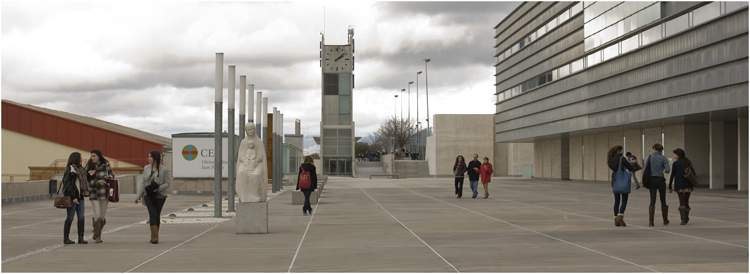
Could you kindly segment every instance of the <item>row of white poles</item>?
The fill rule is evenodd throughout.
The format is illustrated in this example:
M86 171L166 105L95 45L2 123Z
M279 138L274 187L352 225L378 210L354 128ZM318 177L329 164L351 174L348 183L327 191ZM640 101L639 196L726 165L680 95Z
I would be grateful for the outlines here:
M239 98L240 102L239 121L239 141L235 137L235 82L236 66L231 64L228 68L228 143L228 187L227 191L228 208L230 212L235 210L236 183L236 162L239 144L245 137L245 123L255 123L257 133L264 144L269 133L267 118L268 99L259 90L256 94L254 84L247 84L247 76L241 74L239 78L240 90ZM215 70L215 115L214 138L215 142L214 151L214 217L222 217L222 169L223 163L222 146L223 138L222 127L223 87L224 81L223 77L224 53L216 53ZM272 186L273 192L281 190L281 177L283 173L280 168L283 163L280 153L282 153L281 147L283 140L283 115L274 106L273 119L273 125L270 133L273 141L273 173ZM255 115L252 114L255 109Z

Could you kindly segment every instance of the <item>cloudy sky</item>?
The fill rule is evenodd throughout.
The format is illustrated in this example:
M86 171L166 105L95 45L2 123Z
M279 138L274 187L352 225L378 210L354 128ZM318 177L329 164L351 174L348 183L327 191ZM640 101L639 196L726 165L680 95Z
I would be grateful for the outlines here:
M354 115L357 136L367 136L394 112L394 94L416 78L416 72L424 69L423 59L428 56L432 61L429 66L430 114L453 113L493 113L493 27L518 4L511 2L329 2L143 1L55 1L15 0L2 2L2 98L90 116L165 136L182 132L213 131L214 52L225 52L225 65L236 64L238 75L244 75L285 114L285 132L291 132L294 119L301 119L307 153L318 150L311 138L319 134L320 108L320 71L318 57L319 33L324 30L324 9L326 44L345 44L347 25L355 28L356 52ZM424 78L420 76L420 119L425 117ZM416 96L412 86L412 117L416 116Z

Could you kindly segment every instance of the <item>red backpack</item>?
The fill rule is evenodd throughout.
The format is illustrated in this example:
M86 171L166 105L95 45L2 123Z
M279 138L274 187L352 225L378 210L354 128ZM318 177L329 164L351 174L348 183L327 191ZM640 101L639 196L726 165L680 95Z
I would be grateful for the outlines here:
M312 184L311 180L311 176L309 171L301 168L301 170L299 178L299 188L302 189L310 189Z

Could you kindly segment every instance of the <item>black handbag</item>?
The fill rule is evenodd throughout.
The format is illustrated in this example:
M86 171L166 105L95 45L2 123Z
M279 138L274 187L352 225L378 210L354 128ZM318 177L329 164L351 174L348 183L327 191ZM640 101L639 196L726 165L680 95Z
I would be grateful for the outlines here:
M642 180L641 180L644 187L648 189L651 189L652 185L649 179L650 176L651 178L650 169L650 155L649 158L647 158L645 165L644 170L642 173Z

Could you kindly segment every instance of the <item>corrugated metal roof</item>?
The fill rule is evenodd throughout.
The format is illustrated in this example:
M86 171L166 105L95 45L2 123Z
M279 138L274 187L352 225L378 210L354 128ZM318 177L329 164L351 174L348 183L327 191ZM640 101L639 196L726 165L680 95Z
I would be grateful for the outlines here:
M171 138L161 136L136 129L108 122L94 118L79 115L67 112L40 107L28 104L24 104L5 99L3 99L2 102L29 109L66 119L96 127L140 139L160 144L167 146L171 146Z

